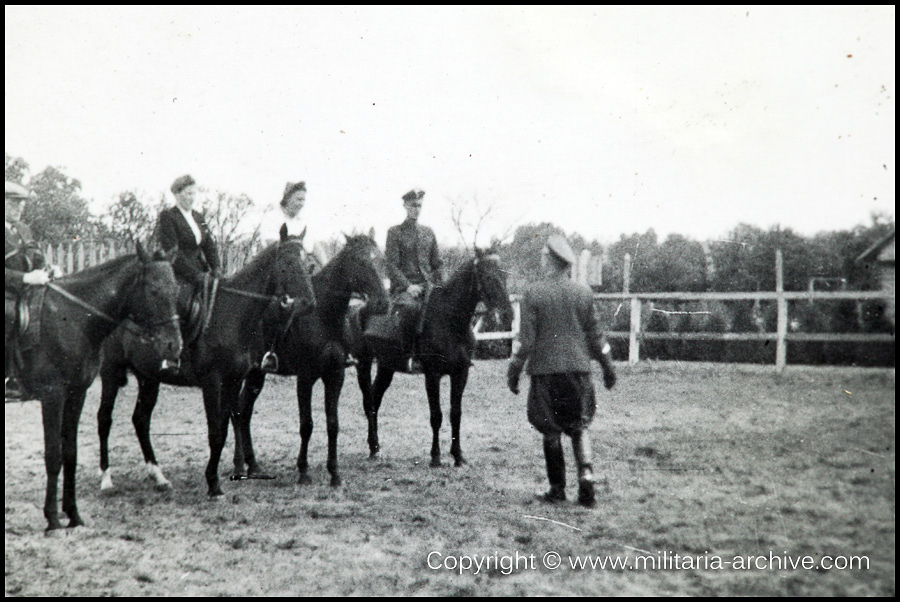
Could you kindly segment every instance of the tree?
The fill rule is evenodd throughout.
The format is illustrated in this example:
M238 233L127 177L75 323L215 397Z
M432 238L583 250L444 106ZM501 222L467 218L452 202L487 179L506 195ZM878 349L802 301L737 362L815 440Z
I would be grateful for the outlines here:
M110 207L107 214L110 224L111 235L119 241L131 247L139 240L146 242L154 235L158 214L165 204L165 197L161 196L158 202L154 204L149 198L135 191L124 191L119 194L117 199Z
M26 175L29 173L29 164L19 157L13 157L6 153L5 158L5 180L22 184Z
M243 193L237 196L221 191L217 191L211 194L204 194L205 190L201 188L201 194L204 199L201 205L201 210L216 240L220 250L223 273L228 273L248 260L258 246L260 239L260 226L259 222L251 232L242 231L242 223L247 213L255 204L249 196Z
M34 199L26 205L22 219L30 225L37 240L58 242L95 236L102 229L98 221L90 214L86 200L80 196L81 184L79 180L69 177L58 168L49 166L30 179L29 187L34 194Z

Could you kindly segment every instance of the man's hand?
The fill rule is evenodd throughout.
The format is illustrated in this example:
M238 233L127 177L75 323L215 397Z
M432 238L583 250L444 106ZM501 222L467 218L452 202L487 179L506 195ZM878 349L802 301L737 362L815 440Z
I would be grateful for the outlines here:
M50 280L50 274L46 271L42 269L39 269L28 272L23 275L23 283L30 285L42 286L48 284Z
M50 264L44 269L49 269L52 278L59 278L64 276L64 272L62 268L58 265L54 264Z
M421 296L423 290L422 286L416 284L412 284L407 288L407 292L411 294L413 297L418 298Z
M612 389L616 383L616 375L614 369L611 364L603 366L603 375L604 385L607 390Z
M509 390L515 395L518 395L519 391L519 381L520 373L514 364L510 363L508 367L507 376L507 382Z

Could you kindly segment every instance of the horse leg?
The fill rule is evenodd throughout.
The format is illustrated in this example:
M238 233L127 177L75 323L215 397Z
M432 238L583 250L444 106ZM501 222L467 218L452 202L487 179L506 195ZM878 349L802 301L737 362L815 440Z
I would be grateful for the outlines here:
M223 496L218 473L218 467L224 445L227 437L229 418L229 411L226 400L226 386L220 374L213 373L205 376L203 384L203 397L208 429L208 439L210 450L210 456L205 473L208 489L208 495L212 498Z
M341 485L341 479L338 472L337 449L337 442L339 430L339 424L338 405L344 379L344 366L340 365L337 369L327 372L322 376L325 389L325 408L327 424L328 442L328 452L327 467L331 477L331 487L337 487Z
M441 466L441 455L439 439L439 433L442 422L442 413L440 405L440 374L430 372L425 374L426 386L426 391L428 398L430 413L430 421L433 433L433 438L431 452L431 466L436 467Z
M394 372L379 365L377 370L372 392L369 419L369 436L370 458L376 458L380 449L378 434L378 413L385 393L392 381Z
M371 372L372 362L371 358L363 357L359 357L356 368L358 385L362 395L363 408L365 413L368 425L368 444L370 448L370 458L376 457L378 451L377 442L377 438L373 440L373 428L374 408L372 396L372 387Z
M308 450L309 440L313 431L313 422L311 410L311 400L314 381L302 375L298 375L296 384L300 426L300 431L301 443L297 461L299 473L298 484L307 484L311 483L311 479L308 473Z
M118 367L111 369L107 366L103 366L101 372L101 381L102 385L100 406L97 414L100 451L101 490L108 490L113 488L110 469L108 445L114 407L119 389L124 385L125 370Z
M76 502L77 439L78 425L86 397L86 388L78 387L70 391L63 409L62 440L63 475L63 492L62 509L69 518L68 528L85 525L78 512Z
M45 469L47 476L47 482L44 507L44 515L48 522L47 531L57 530L62 527L59 519L57 499L59 474L62 464L62 430L64 399L58 394L46 395L42 401L42 417L44 436Z
M158 400L160 381L143 377L138 377L139 391L132 418L132 422L141 447L148 475L154 481L157 490L164 490L171 487L171 483L166 479L158 465L152 445L150 433L152 413Z
M251 422L255 403L265 383L266 374L261 370L254 369L250 371L244 382L240 397L241 409L238 424L236 431L234 465L234 475L241 475L246 463L248 476L260 474L261 470L255 458L255 453L252 442L251 431ZM240 434L240 446L238 442L238 429ZM243 456L239 458L239 450Z
M468 369L464 369L459 372L451 376L451 390L450 394L451 398L450 417L452 434L451 453L455 461L455 466L459 467L467 463L463 456L461 449L460 431L462 410L462 397L467 383L468 375Z

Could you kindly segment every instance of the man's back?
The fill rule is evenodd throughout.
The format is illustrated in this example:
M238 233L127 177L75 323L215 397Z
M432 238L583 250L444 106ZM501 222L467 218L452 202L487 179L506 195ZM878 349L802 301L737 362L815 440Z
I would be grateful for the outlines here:
M590 290L563 277L546 279L527 287L523 302L520 342L521 346L517 355L529 359L527 370L530 375L572 372L590 372L590 358L600 359L603 347L603 337L594 312L592 294Z

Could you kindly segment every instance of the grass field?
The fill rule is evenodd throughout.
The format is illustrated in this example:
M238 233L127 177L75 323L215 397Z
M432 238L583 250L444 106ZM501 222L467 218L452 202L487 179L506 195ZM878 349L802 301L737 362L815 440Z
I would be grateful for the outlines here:
M595 379L599 404L592 430L596 474L603 479L597 509L585 510L572 502L551 507L532 500L546 485L540 438L525 421L525 392L516 398L506 390L503 361L478 361L463 402L462 443L469 466L429 468L430 427L422 377L397 376L382 406L380 428L383 459L369 461L364 418L352 368L342 395L339 453L344 486L332 490L325 470L326 438L321 386L313 397L315 426L310 452L312 485L297 486L298 421L293 379L271 377L257 404L254 433L259 459L275 481L224 482L225 498L210 502L202 474L209 454L200 391L163 386L152 429L158 457L173 489L158 492L146 477L130 420L136 389L132 382L119 396L110 444L115 491L99 492L96 420L100 385L90 389L79 435L79 507L89 526L46 538L42 513L44 478L40 408L38 402L6 403L6 595L14 595L682 595L894 595L895 585L895 370L791 367L779 377L768 367L665 363L619 368L619 385L610 393ZM806 556L815 564L843 565L843 557L866 557L863 569L777 568L775 562L795 562ZM445 463L450 459L448 385L445 378L442 441ZM608 555L631 568L572 567L574 562L605 561ZM576 497L571 448L566 445L570 500ZM635 568L640 555L654 558L657 569ZM229 474L232 436L220 471ZM750 559L748 568L731 564L736 556Z

